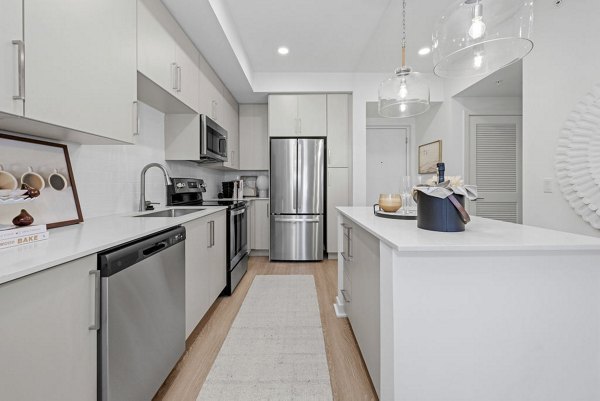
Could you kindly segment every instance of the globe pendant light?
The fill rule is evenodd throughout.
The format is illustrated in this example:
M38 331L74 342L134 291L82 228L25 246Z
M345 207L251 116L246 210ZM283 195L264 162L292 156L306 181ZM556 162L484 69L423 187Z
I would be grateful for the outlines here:
M403 27L402 50L402 66L395 70L395 75L381 83L379 89L379 114L384 117L393 118L405 118L421 114L427 111L430 106L430 92L427 83L420 77L418 73L412 72L411 68L406 65L406 0L403 0Z
M434 74L444 78L460 78L482 76L490 74L525 57L533 49L533 42L529 39L533 25L533 0L456 0L435 24L432 47L434 63Z

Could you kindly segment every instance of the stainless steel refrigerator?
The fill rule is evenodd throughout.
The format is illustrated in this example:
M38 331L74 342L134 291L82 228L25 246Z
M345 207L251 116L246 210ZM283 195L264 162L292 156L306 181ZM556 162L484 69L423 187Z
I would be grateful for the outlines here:
M270 189L271 193L270 200L271 211L270 220L270 259L282 261L317 261L323 259L325 193L324 189L325 173L325 140L318 138L271 139L270 146Z

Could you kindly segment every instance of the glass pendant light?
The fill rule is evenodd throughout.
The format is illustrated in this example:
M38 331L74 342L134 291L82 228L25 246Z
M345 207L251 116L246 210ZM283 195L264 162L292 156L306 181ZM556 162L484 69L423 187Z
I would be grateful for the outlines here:
M406 65L406 0L403 0L403 27L402 50L402 66L395 70L395 75L381 83L379 89L379 114L384 117L393 118L405 118L421 114L428 110L430 106L430 92L427 83L420 77L418 73L412 72L411 68Z
M444 78L462 78L488 75L525 57L533 49L533 42L529 39L533 25L533 0L456 0L437 22L433 35L433 44L434 74Z

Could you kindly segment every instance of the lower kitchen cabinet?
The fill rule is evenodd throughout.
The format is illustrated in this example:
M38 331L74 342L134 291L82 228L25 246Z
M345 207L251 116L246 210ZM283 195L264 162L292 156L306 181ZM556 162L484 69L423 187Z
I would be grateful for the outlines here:
M226 210L182 224L186 229L186 244L185 267L186 283L185 287L186 325L186 338L190 335L226 285Z
M337 225L337 215L336 207L349 205L349 168L327 168L327 230L326 237L327 253L334 254L338 252Z
M250 202L251 206L251 212L249 218L248 230L249 232L249 245L251 250L269 250L270 244L270 214L269 199L258 199Z
M380 389L380 278L379 274L380 246L378 239L355 224L349 224L346 220L344 228L343 254L344 260L344 288L342 293L346 302L345 309L366 365L377 393Z
M23 401L41 400L48 401L97 401L97 331L89 327L95 323L95 276L90 271L97 271L97 255L92 255L0 285L0 372L0 400Z

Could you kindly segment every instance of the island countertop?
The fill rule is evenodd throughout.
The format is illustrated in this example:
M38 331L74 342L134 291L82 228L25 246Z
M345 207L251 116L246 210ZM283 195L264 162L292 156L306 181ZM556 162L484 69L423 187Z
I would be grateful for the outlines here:
M417 228L417 220L400 220L388 219L375 216L372 207L338 207L337 210L344 216L357 224L367 231L392 247L400 251L495 251L504 250L535 251L570 250L574 251L587 250L600 251L600 238L573 234L530 226L510 223L474 216L464 232L454 232L450 233L430 231Z

